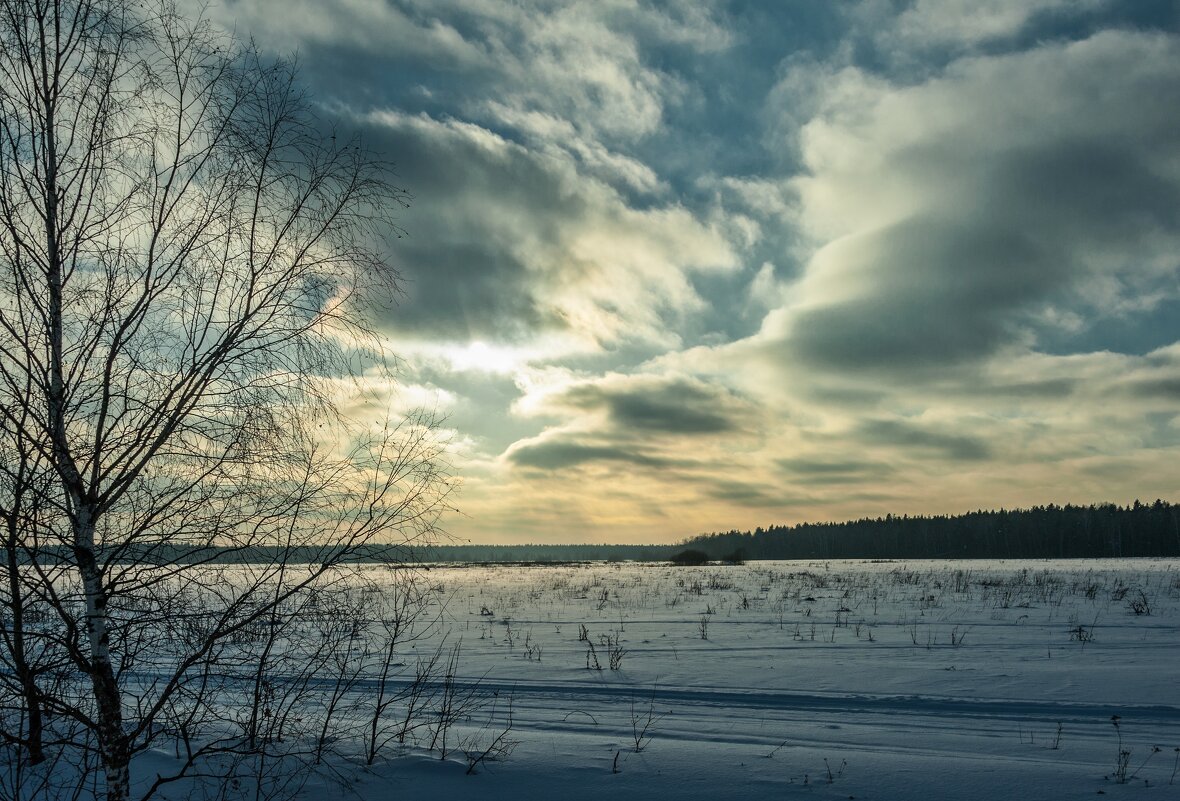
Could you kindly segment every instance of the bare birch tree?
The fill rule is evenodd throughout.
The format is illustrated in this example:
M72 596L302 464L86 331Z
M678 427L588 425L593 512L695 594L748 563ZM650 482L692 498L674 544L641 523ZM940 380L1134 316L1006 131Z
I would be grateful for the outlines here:
M59 747L94 748L109 801L130 798L132 758L170 725L187 749L176 774L144 784L146 794L199 767L204 756L258 747L256 718L237 739L223 728L202 740L198 733L241 686L223 678L257 663L248 632L303 609L309 598L343 585L343 566L380 545L405 546L431 535L448 491L430 418L370 428L340 412L340 402L380 360L363 313L372 291L388 292L396 280L372 244L405 194L389 183L387 167L357 144L322 132L290 68L182 16L172 5L118 0L0 0L0 448L8 460L0 477L0 517L5 524L8 624L4 646L24 727L10 738L32 763L43 758L44 712L86 734ZM31 634L17 614L32 602L54 618ZM82 677L68 692L40 685L37 672L52 665L55 677Z

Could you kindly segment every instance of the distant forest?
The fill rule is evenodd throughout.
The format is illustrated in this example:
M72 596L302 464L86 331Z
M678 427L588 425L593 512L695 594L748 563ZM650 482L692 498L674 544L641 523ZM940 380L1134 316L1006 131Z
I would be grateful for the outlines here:
M888 516L836 523L810 523L702 534L673 545L501 545L373 546L357 549L348 560L397 564L441 562L505 562L664 561L687 549L702 551L712 560L811 559L1070 558L1180 556L1180 505L1158 500L1151 504L1071 506L1039 506L1028 509L971 512L952 516ZM187 547L179 544L145 543L139 548L123 549L110 557L113 561L164 564L192 562L262 562L280 557L275 549L251 548L236 550ZM298 547L285 554L291 562L320 563L331 545Z
M421 555L423 559L440 561L493 562L612 560L664 560L685 549L698 549L716 561L728 558L757 559L924 558L1058 558L1180 556L1180 506L1159 499L1152 504L1069 506L1046 505L1025 509L971 512L952 516L888 516L837 523L809 523L698 535L674 546L549 545L461 545L436 547Z
M1110 504L1083 506L1039 506L1028 509L971 512L953 516L893 516L836 523L809 523L703 535L687 541L684 546L699 549L718 559L741 550L746 559L852 558L1055 558L1180 556L1180 506L1159 500L1151 504L1135 503L1127 508Z

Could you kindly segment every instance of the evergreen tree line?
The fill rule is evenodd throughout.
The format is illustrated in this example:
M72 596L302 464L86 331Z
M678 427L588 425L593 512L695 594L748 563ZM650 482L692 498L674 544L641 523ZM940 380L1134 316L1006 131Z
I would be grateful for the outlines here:
M1038 506L1027 509L976 511L954 516L888 516L835 523L810 523L707 534L686 541L682 547L702 550L715 560L740 552L745 559L870 558L1078 558L1180 556L1180 506L1159 500L1147 505L1137 501L1126 507L1108 504L1081 506Z

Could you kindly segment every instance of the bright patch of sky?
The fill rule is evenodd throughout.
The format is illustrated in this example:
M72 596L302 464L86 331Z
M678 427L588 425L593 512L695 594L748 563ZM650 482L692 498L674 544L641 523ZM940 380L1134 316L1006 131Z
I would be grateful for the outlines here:
M464 486L450 531L473 542L669 542L698 532L790 522L1032 504L1171 498L1180 442L1180 5L1146 0L866 0L862 2L500 2L496 0L297 0L282 4L241 0L209 9L215 20L279 53L298 52L304 79L328 122L388 156L415 201L399 220L409 237L390 241L389 258L405 277L404 298L378 321L401 368L401 394L446 413Z

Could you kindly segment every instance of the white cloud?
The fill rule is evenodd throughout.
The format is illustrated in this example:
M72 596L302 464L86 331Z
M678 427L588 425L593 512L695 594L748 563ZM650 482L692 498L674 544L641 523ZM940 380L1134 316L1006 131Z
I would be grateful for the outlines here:
M919 47L944 44L970 45L1017 34L1038 14L1068 11L1074 14L1101 6L1106 0L918 0L887 28L885 36L900 45Z
M316 0L284 0L281 9L263 0L229 0L208 7L210 17L225 29L264 40L266 46L280 52L295 52L310 43L374 51L395 49L406 56L451 69L487 69L490 64L489 53L477 43L469 42L451 25L432 15L408 13L397 4L378 0L333 0L327 3Z
M364 118L392 138L392 147L428 163L435 186L423 183L414 214L415 239L424 243L415 268L426 274L446 262L455 282L473 285L488 278L485 263L504 265L475 313L486 313L498 304L527 303L538 322L526 324L529 338L544 330L593 350L632 341L676 345L675 322L705 306L688 277L693 273L735 269L738 260L724 233L677 204L635 210L608 184L580 174L575 160L566 154L538 153L474 124L378 111ZM503 324L523 321L488 318L482 332L456 331L452 339L487 338L513 332ZM411 310L451 315L463 310L446 294L435 308L410 305ZM487 261L464 261L446 252L457 240L462 242L464 256ZM458 290L444 281L438 291Z
M915 86L894 87L850 69L833 74L832 96L802 132L802 153L808 173L796 181L801 223L820 246L785 310L769 318L764 332L816 368L877 370L907 381L907 369L989 356L1008 344L1024 342L1030 325L1052 319L1043 309L1094 300L1094 288L1117 286L1130 297L1118 301L1126 309L1176 271L1180 258L1180 222L1174 210L1180 198L1180 89L1180 45L1170 36L1112 31L1075 44L1044 46L1023 54L965 60L952 65L943 76Z

